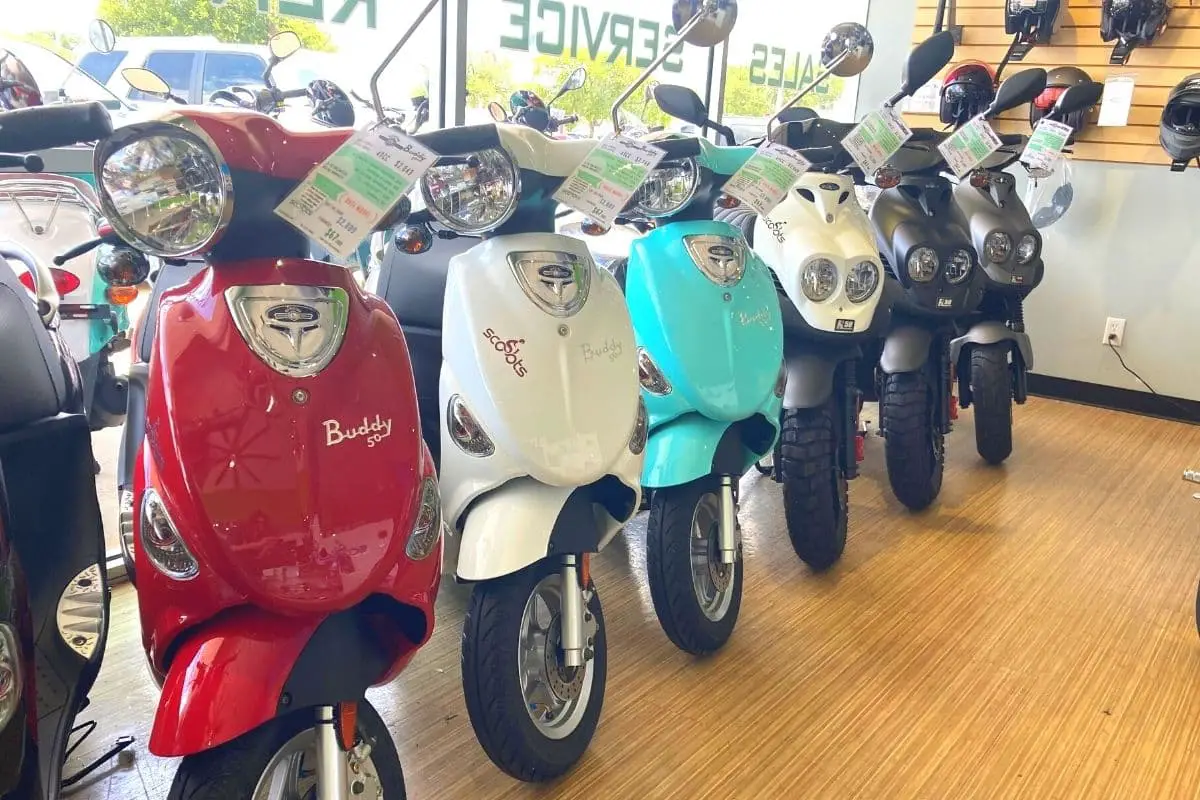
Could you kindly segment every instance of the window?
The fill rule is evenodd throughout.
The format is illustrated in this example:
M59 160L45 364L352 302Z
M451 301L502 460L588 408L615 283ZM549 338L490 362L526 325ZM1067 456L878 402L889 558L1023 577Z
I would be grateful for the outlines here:
M80 69L101 83L106 83L112 78L113 74L127 53L123 51L114 51L110 53L91 52L85 53L79 63Z
M203 72L202 99L207 99L213 92L233 86L246 86L251 87L263 85L262 76L266 66L265 61L256 55L247 53L224 53L212 52L205 55Z
M186 100L190 100L192 74L196 53L188 51L162 51L149 54L144 66L157 74L165 80L174 94ZM141 101L153 101L161 99L131 89L130 98Z

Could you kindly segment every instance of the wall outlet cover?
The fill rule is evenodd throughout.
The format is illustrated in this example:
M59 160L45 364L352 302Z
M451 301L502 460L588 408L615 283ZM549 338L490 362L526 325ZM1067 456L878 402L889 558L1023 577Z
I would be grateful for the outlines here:
M1120 318L1108 317L1102 339L1102 344L1110 344L1116 347L1122 346L1126 322L1125 318Z

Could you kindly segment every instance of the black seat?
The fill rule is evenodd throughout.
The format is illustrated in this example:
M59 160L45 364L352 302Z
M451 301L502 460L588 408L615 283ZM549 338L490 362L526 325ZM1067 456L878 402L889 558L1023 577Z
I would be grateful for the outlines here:
M22 261L32 270L35 263L33 255L15 243L3 243L0 247L0 432L11 430L55 415L66 409L71 394L59 353L38 312L35 303L9 263L8 258Z

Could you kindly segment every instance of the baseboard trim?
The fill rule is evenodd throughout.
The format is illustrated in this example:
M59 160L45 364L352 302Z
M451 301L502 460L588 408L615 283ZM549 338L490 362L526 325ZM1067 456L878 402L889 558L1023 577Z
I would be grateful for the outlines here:
M1116 410L1195 424L1200 424L1200 402L1127 389L1044 375L1029 373L1028 378L1028 390L1030 394Z

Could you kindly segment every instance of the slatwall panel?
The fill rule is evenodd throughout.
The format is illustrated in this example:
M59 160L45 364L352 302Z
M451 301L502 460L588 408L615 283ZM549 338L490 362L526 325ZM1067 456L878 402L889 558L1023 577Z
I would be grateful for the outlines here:
M1191 8L1188 0L1175 0L1166 31L1149 47L1136 48L1125 66L1109 66L1108 60L1114 43L1102 42L1099 31L1101 0L1070 0L1061 27L1049 46L1035 46L1022 61L1009 63L1001 77L1028 66L1049 68L1072 65L1082 67L1094 80L1103 82L1108 72L1134 74L1136 82L1129 122L1126 127L1089 127L1073 146L1075 159L1150 164L1170 164L1170 159L1158 144L1158 121L1168 93L1182 78L1200 71L1200 3ZM1003 56L1011 39L1004 31L1003 0L956 0L955 24L963 26L963 41L955 50L955 61L977 59L995 67ZM938 0L917 0L916 22L912 37L914 45L932 33ZM1029 134L1028 106L1004 114L993 124L1000 132ZM907 114L909 125L939 128L943 127L935 114ZM1094 124L1099 107L1091 113Z

